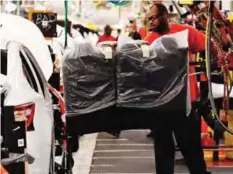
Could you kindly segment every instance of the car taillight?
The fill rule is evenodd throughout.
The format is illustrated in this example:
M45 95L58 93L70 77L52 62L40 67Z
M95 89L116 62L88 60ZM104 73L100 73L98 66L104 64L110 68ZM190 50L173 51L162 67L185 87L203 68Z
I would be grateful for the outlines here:
M26 126L28 131L32 130L32 129L34 130L33 120L35 111L35 104L33 103L26 103L28 104L19 105L14 107L14 111L15 121L26 121Z

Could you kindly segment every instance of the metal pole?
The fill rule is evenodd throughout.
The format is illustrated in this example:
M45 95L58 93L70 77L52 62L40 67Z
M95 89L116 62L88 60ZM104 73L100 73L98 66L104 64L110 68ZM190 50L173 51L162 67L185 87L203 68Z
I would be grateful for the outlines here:
M65 32L65 42L64 46L66 49L67 45L67 41L68 29L68 0L66 0L64 1L65 9L65 19L64 24L65 22L64 26Z

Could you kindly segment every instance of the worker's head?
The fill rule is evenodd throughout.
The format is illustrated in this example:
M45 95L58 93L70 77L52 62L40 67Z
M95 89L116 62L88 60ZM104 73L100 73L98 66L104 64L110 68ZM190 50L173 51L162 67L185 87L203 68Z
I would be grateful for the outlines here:
M112 32L112 27L111 29L110 25L106 25L104 29L104 34L110 36Z
M129 21L130 31L136 31L137 26L136 23L136 19L132 19L130 20Z
M117 29L117 31L118 37L121 33L121 29Z
M163 34L167 32L168 32L169 28L168 11L165 5L158 3L159 4L154 4L150 9L146 16L148 20L150 25L150 29L151 31L155 31L159 33Z
M200 28L204 30L206 29L207 23L207 18L206 14L202 13L201 13L197 15L197 18L196 25Z

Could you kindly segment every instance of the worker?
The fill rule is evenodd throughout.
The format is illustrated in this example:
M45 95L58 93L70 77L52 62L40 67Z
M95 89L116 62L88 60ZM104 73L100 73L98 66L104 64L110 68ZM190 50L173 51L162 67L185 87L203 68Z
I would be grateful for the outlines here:
M155 149L156 173L159 174L174 174L174 158L175 150L174 145L173 132L174 132L177 143L184 157L186 163L191 174L209 174L206 168L206 164L204 158L203 150L201 144L201 138L200 119L201 118L197 117L195 104L198 97L199 93L196 76L190 76L190 89L192 105L192 110L189 116L184 113L164 113L164 115L157 117L155 128L156 129L152 135L154 136ZM204 34L200 32L191 26L187 25L175 24L170 24L168 18L168 12L167 7L160 3L155 3L149 10L147 17L149 21L150 25L150 33L144 38L150 45L153 41L162 36L165 35L183 31L188 30L189 58L190 60L194 57L190 55L205 50L205 38ZM190 74L195 72L195 66L189 66L189 72Z
M99 38L97 42L97 44L101 42L108 41L116 41L116 38L111 35L112 33L112 27L111 29L110 25L106 25L104 29L104 34L101 36Z
M147 29L147 24L148 26L147 21L145 18L143 21L143 26L139 27L138 31L142 39L144 39L147 35L148 34Z
M121 29L117 29L117 37L116 39L117 41L120 36L122 32L122 30Z
M197 20L195 24L197 29L203 32L204 33L206 29L207 23L207 18L205 13L201 13L197 15Z
M130 26L130 30L129 37L130 37L134 40L141 40L142 39L138 31L137 32L137 28L136 19L131 19L130 21L129 19Z

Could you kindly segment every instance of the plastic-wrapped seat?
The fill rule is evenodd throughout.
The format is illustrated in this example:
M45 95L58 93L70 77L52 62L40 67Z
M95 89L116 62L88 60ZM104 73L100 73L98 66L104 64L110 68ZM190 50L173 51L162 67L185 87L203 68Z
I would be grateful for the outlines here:
M113 80L114 80L114 65L112 59L105 59L104 55L89 43L85 42L86 43L76 43L73 51L70 50L65 56L63 64L63 75L65 94L66 110L68 114L80 115L90 113L110 107L115 104L115 89Z
M185 37L178 34L161 37L150 46L149 52L145 53L141 43L124 42L117 50L115 56L106 63L104 58L99 59L96 53L91 46L85 45L76 46L76 54L67 56L63 65L64 75L65 94L66 94L67 115L66 119L68 132L72 134L82 134L112 130L141 129L154 128L154 124L157 116L161 116L166 112L186 112L187 92L188 49L187 40L184 44ZM96 89L100 89L102 95L92 95ZM109 72L106 75L100 71ZM95 64L97 58L99 65ZM87 83L84 79L89 79Z
M103 131L108 129L112 129L112 125L114 125L115 102L115 85L114 81L115 77L114 72L115 72L114 59L111 59L109 53L105 54L102 53L101 50L87 42L82 43L75 43L74 46L66 50L64 58L62 65L63 73L63 78L65 99L66 111L66 116L67 130L68 134L76 136L77 135L95 132Z
M157 41L150 46L150 56L145 54L141 43L134 42L123 44L116 55L117 89L117 106L125 108L158 109L160 109L169 104L173 101L180 104L165 109L174 110L186 110L186 101L187 63L187 48L182 45L172 36L167 36L157 40ZM184 96L177 100L178 95Z

